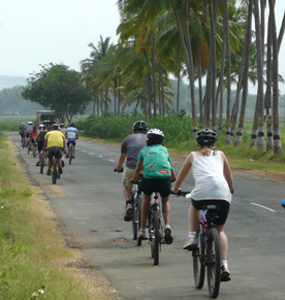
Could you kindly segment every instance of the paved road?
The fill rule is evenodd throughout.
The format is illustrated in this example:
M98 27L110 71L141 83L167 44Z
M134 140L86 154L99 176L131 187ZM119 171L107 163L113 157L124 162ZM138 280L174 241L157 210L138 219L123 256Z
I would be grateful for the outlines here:
M39 168L35 166L36 160L20 147L18 134L8 134L15 142L31 176L43 190L50 201L53 208L70 233L81 238L80 247L95 267L99 268L115 288L120 291L120 296L127 300L174 299L208 299L208 291L206 286L201 290L195 290L193 282L191 253L182 250L183 241L188 232L187 215L190 201L183 198L171 198L172 211L171 222L174 233L174 244L163 246L159 266L154 266L147 241L139 248L131 238L131 224L123 221L123 202L121 180L121 175L112 172L119 155L119 148L97 143L80 140L78 142L75 164L65 166L63 175L56 185L51 185L51 178L44 174L39 174ZM249 299L253 300L270 299L285 299L284 279L285 275L285 210L279 205L285 197L284 181L265 180L243 172L234 172L235 193L226 229L229 240L229 264L233 281L221 284L219 299ZM189 176L182 188L187 190L193 188L193 179ZM173 159L174 169L178 173L182 164L181 160Z

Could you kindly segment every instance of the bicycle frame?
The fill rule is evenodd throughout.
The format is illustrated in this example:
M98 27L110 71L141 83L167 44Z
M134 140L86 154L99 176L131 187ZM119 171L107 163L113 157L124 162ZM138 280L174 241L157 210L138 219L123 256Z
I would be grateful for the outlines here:
M54 156L50 170L52 174L52 183L55 184L56 184L57 179L60 179L59 168L59 163L58 163L56 158Z

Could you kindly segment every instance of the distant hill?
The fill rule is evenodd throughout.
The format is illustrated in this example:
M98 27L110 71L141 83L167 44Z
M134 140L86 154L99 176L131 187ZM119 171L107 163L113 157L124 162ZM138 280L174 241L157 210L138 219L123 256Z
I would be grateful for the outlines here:
M10 76L0 75L0 90L4 89L5 88L13 88L15 86L25 86L27 83L27 78L25 77Z

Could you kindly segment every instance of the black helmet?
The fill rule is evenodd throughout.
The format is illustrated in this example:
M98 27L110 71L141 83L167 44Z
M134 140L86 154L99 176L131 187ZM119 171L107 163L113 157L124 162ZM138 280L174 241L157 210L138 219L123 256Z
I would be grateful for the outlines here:
M136 121L133 125L132 129L134 130L132 131L142 131L146 132L148 130L148 126L147 123L142 120L138 121Z
M59 128L57 123L54 123L52 126L52 127L54 130L58 130Z
M70 123L69 127L75 127L75 125L72 121L72 123Z
M206 128L207 129L203 129L197 133L196 139L199 145L204 146L210 146L214 144L217 140L218 139L217 136L216 132L215 132L211 130Z
M164 138L164 134L160 129L154 128L155 129L150 129L147 133L147 138L150 140L152 140L156 143L154 144L160 144L162 143Z

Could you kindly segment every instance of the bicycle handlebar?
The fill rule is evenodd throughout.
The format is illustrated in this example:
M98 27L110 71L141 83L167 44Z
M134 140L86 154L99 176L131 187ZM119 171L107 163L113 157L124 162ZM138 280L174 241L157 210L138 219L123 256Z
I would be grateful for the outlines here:
M121 170L118 170L116 166L114 169L114 172L122 173L123 172L123 168L122 166Z
M191 191L183 191L179 189L178 192L179 193L173 193L175 192L171 191L171 194L176 195L178 198L178 196L182 196L186 198L190 198L191 196Z

